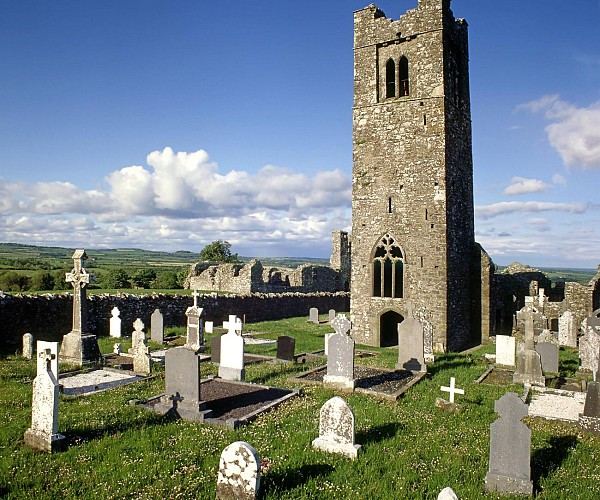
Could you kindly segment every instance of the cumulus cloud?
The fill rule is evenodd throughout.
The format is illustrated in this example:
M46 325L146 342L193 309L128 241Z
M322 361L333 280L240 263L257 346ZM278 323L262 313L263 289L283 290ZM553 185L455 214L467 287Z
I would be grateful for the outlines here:
M480 205L475 207L475 213L478 218L483 219L487 219L499 216L514 213L533 213L551 211L564 212L578 214L586 212L590 206L588 203L564 203L550 202L529 201L525 202L500 202L487 205Z
M567 182L565 178L562 175L558 174L554 174L552 178L552 181L554 185L561 186L566 186Z
M513 177L509 186L506 187L503 192L506 195L520 195L529 193L542 192L547 190L550 186L550 185L540 180L520 177Z
M312 176L284 167L266 165L254 173L240 169L222 173L204 149L194 152L175 152L169 147L149 153L146 166L132 165L106 174L104 189L86 190L67 182L13 183L0 178L0 237L5 241L55 242L57 237L63 242L77 230L75 245L88 244L95 247L142 246L146 248L156 248L168 241L164 248L199 246L215 239L227 239L234 245L239 242L254 244L256 248L271 244L314 250L316 244L329 246L331 230L350 226L351 177L339 170L322 171Z
M551 123L545 128L550 144L559 154L566 166L580 167L584 169L591 169L600 168L600 101L593 102L588 107L578 107L566 101L561 100L558 95L547 95L538 99L518 106L516 110L525 110L536 113L541 111L545 111L545 118Z

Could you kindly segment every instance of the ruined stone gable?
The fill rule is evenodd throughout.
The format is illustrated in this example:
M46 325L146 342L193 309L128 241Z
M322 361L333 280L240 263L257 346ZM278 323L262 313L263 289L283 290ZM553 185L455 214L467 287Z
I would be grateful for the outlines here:
M438 350L457 349L469 343L474 321L479 335L483 319L490 323L489 314L481 314L482 292L489 306L489 266L474 239L473 181L468 61L467 22L453 17L449 0L419 0L418 6L395 21L387 18L374 4L354 13L354 65L352 239L351 311L353 323L353 335L357 341L372 345L392 345L397 343L397 326L409 313L409 304L433 326L433 344ZM488 284L480 281L483 274Z

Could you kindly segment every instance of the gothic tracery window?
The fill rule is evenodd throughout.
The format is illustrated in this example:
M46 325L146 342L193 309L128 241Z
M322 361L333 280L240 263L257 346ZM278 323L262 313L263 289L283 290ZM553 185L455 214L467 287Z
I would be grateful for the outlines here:
M385 234L376 245L372 263L373 277L373 296L378 297L403 298L403 276L404 258L401 250L391 235Z

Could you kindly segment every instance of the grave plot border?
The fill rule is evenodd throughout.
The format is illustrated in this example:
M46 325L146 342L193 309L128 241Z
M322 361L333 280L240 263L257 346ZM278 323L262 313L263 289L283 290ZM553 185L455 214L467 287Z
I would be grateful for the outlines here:
M60 394L64 397L71 399L90 396L122 387L128 385L145 381L151 380L160 376L160 373L152 374L147 376L141 375L131 370L123 370L105 366L90 370L79 370L71 372L61 373L60 372L58 381L59 385ZM90 392L85 392L78 394L65 394L63 385L61 382L68 378L86 373L88 374L95 371L105 371L122 374L129 375L137 378L134 380L128 381L113 387L109 387L101 389L94 390Z
M246 386L270 390L275 389L289 391L289 393L268 402L259 408L245 415L235 418L226 419L210 417L205 417L200 421L195 421L198 423L204 423L217 426L225 427L232 430L236 430L242 426L250 423L262 414L272 410L291 398L299 396L302 394L301 388L287 389L263 385L240 381L224 380L214 375L201 380L201 384L212 381L217 381L222 384ZM156 411L153 406L160 401L165 394L163 393L151 397L137 404L150 411ZM210 410L208 404L205 409Z
M351 393L351 392L369 395L381 399L395 401L399 399L405 392L420 381L427 376L427 372L410 371L413 377L408 383L404 385L398 390L392 393L386 393L370 389L359 387L354 387L354 389L337 389L337 391ZM306 379L317 372L327 372L327 365L322 365L290 378L288 380L293 382L297 382L309 385L320 386L325 386L322 381ZM371 368L386 373L394 373L399 370L369 366L366 368ZM357 382L362 379L354 379Z

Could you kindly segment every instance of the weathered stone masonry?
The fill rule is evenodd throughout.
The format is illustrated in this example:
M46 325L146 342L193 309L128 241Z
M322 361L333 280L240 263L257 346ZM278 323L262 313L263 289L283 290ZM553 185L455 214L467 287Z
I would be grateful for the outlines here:
M65 293L48 295L5 295L0 298L0 350L12 350L20 348L23 334L28 332L33 334L36 340L60 341L63 335L71 330L72 322L72 294ZM349 308L349 298L347 292L332 293L298 294L294 293L276 294L225 295L207 294L199 296L198 305L205 309L205 319L213 321L219 324L231 314L235 314L249 321L263 321L308 315L309 308L316 307L322 312L332 309L346 312ZM163 294L141 295L119 294L121 295L91 295L88 299L89 309L88 332L98 335L108 335L110 312L115 305L120 309L124 335L130 335L133 330L132 323L139 317L149 328L151 315L157 307L164 314L164 326L184 326L186 322L185 310L194 303L190 295L167 295Z
M489 303L489 272L484 254L474 241L474 225L467 22L453 17L449 0L419 0L418 8L410 10L397 21L389 20L374 4L356 12L354 18L354 85L353 136L354 140L351 308L354 338L369 345L389 345L397 343L397 324L409 315L408 300L413 308L427 311L434 330L433 344L437 350L458 349L468 344L473 331L490 330L490 315L481 313L482 300Z

